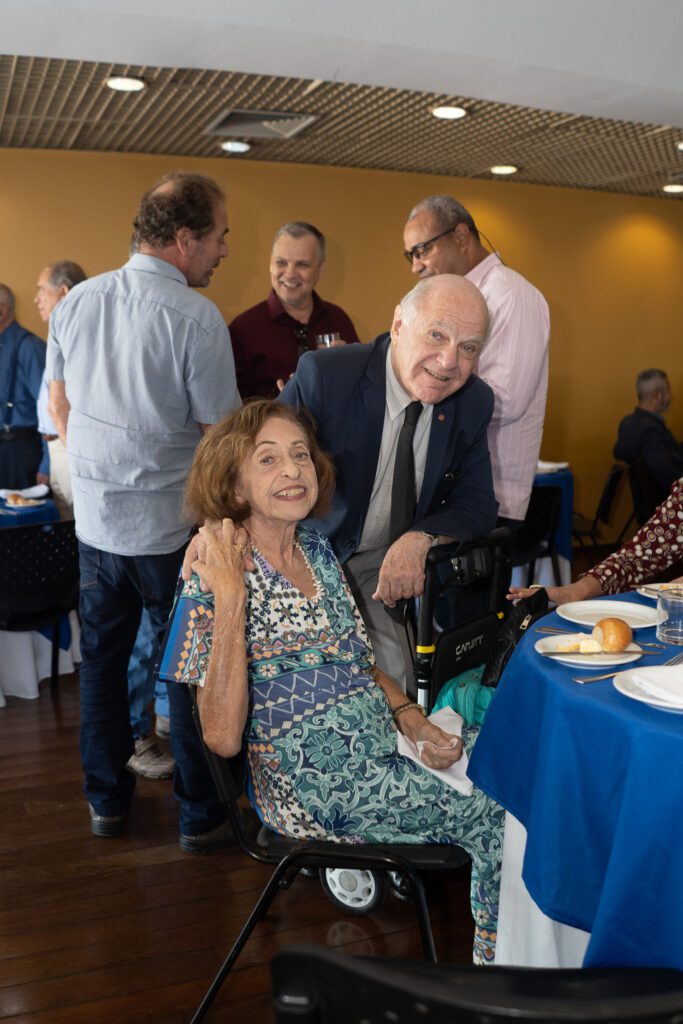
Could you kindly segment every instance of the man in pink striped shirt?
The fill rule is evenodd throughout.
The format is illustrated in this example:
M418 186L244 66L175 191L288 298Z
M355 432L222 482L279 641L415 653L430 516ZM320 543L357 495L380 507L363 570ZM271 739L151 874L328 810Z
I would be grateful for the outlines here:
M524 518L529 500L541 444L547 390L549 322L548 306L542 294L519 274L505 266L497 254L488 252L482 244L472 216L460 203L448 196L438 195L424 198L411 210L404 231L405 255L419 278L449 273L466 277L480 289L488 305L491 320L488 339L479 359L477 373L494 390L495 406L488 433L495 493L499 506L498 524L516 528Z

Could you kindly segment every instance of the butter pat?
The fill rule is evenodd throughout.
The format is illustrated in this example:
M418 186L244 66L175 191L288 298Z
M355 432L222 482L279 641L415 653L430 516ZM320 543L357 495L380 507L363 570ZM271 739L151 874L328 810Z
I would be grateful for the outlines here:
M602 653L602 646L598 641L592 638L588 638L584 640L581 640L579 646L579 653L584 654Z

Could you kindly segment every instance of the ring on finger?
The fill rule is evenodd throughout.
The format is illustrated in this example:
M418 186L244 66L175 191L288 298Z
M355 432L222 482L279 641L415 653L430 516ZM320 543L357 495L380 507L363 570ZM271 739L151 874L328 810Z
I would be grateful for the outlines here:
M243 556L246 553L247 549L246 545L238 543L239 542L233 542L233 546L235 546L240 552Z

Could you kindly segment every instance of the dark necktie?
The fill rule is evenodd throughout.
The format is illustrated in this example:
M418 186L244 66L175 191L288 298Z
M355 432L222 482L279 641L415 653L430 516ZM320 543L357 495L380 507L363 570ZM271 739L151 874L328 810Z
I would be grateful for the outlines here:
M413 442L416 426L423 407L421 402L415 401L406 406L403 424L400 431L397 444L392 486L389 527L389 544L393 543L397 538L409 530L413 525L417 500L415 480L415 466L413 448Z

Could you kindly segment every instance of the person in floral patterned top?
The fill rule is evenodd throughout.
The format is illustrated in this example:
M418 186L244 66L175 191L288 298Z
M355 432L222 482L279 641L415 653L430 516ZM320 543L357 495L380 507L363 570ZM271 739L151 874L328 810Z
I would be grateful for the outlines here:
M619 550L591 569L577 581L567 586L546 588L550 600L559 604L628 591L653 581L665 570L683 561L683 477L674 483L670 494L633 538L624 544ZM532 595L533 588L511 588L507 599L514 600ZM683 582L682 576L677 582Z
M198 685L198 706L206 744L222 756L233 756L245 747L250 800L264 823L277 832L295 838L325 838L341 842L460 844L472 857L471 899L475 926L474 961L490 963L495 947L503 810L480 790L466 798L420 764L397 753L397 728L414 742L423 741L422 762L433 768L448 768L473 746L478 729L464 728L462 738L443 733L376 665L365 628L328 539L299 521L322 512L335 486L332 463L319 449L306 415L285 405L259 400L245 406L209 430L199 445L188 482L188 504L199 522L223 520L220 532L203 525L198 559L177 603L167 646L175 680Z

